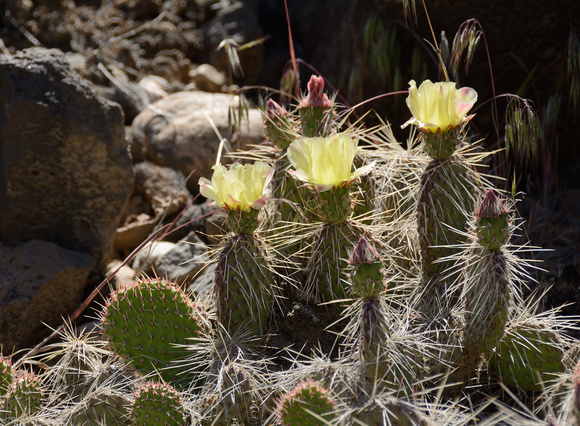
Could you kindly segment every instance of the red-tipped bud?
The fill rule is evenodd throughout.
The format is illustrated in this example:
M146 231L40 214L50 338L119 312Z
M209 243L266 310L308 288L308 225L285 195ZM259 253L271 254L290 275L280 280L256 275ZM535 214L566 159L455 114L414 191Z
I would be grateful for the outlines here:
M328 108L332 107L332 103L324 92L324 80L322 77L313 75L310 79L307 86L308 90L308 94L299 104L298 108L309 107L317 107Z
M385 288L385 273L382 261L378 253L365 237L361 236L353 252L350 260L350 264L353 268L352 272L349 276L354 294L359 297L366 298L370 298L377 297Z
M286 109L271 98L267 102L266 107L265 114L268 119L274 120L278 118L284 117L289 113Z
M476 221L476 231L479 243L485 248L489 250L495 250L506 244L510 237L509 216L509 210L495 194L493 190L489 190L484 199L478 208L475 213Z
M475 213L476 219L487 218L499 218L501 215L509 213L509 209L502 203L500 199L496 196L494 191L490 189L483 200Z
M380 262L380 256L376 250L368 241L362 234L352 254L350 261L350 265L357 267L364 263L373 263L379 260Z

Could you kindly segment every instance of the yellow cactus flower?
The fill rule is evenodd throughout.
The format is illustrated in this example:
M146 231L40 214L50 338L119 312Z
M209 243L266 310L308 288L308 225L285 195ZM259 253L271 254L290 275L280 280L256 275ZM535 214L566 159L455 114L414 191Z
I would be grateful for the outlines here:
M425 80L417 89L415 80L409 81L409 95L406 102L413 116L413 117L404 124L402 128L412 124L416 125L421 130L433 133L447 132L451 130L455 129L465 122L470 120L473 116L465 116L469 111L477 100L477 93L474 89L467 87L457 89L455 82L438 82L434 83L429 80Z
M288 158L295 170L289 171L295 178L315 186L319 193L333 188L346 186L372 169L372 165L365 166L353 171L353 161L358 150L357 144L348 134L335 134L326 138L318 137L299 139L290 145L287 152Z
M235 163L228 169L224 166L220 164L215 165L211 181L202 177L199 182L200 188L200 193L205 197L214 201L218 206L227 210L240 210L244 211L253 208L258 209L264 205L266 200L266 188L273 176L273 168L265 162L258 161L253 164L249 164L243 165L239 163Z

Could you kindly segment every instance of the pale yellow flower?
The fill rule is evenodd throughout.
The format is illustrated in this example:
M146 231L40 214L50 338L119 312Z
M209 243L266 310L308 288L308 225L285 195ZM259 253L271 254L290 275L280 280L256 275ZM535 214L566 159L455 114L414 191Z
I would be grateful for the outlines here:
M253 164L249 164L243 165L239 163L235 163L228 169L224 166L220 164L215 165L211 181L202 177L199 182L200 188L200 193L205 197L214 201L218 206L227 210L248 210L252 208L258 209L264 205L266 200L266 188L273 176L273 168L265 162L258 161Z
M299 139L290 145L287 152L288 158L295 170L289 171L295 178L315 186L316 190L322 192L335 187L345 186L371 170L373 165L368 165L353 171L353 161L358 151L357 143L347 134L336 134L326 138L318 137Z
M474 89L467 87L457 89L455 82L440 82L434 83L429 80L425 80L417 89L415 80L409 81L409 95L406 102L413 116L401 127L403 128L412 123L422 130L434 133L445 132L456 128L474 116L465 116L477 100L477 93Z

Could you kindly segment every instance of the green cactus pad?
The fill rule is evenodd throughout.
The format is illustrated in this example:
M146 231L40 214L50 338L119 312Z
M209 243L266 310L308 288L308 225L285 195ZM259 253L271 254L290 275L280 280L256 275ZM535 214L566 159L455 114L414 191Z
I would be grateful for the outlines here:
M177 345L184 345L191 341L187 339L199 337L206 324L201 307L193 303L180 288L164 280L158 279L151 279L132 284L112 294L108 300L102 313L103 333L109 339L109 344L117 353L130 362L131 366L143 374L157 372L164 380L173 384L182 383L186 386L192 382L192 371L185 374L176 366L172 366L172 363L181 361L188 357L187 350Z
M233 232L237 234L252 234L257 228L259 224L258 216L260 211L257 209L250 208L249 210L229 210L227 213L227 221L229 229Z
M248 234L232 235L226 242L220 254L216 270L214 292L215 293L218 319L231 336L248 331L253 335L262 335L267 328L273 297L272 285L273 279L261 246L256 237Z
M131 417L134 421L136 425L142 426L157 425L171 425L180 426L185 424L185 410L179 394L173 387L164 383L152 382L141 387L135 396L135 400L131 410Z
M453 265L453 261L436 262L444 257L456 254L460 249L448 246L458 244L463 237L456 231L464 231L466 226L467 214L474 211L476 199L481 191L479 180L476 176L471 166L463 162L461 158L455 156L446 161L434 160L428 165L423 175L420 188L417 219L422 261L423 273L426 278L432 278L438 276Z
M464 353L473 355L468 358L476 362L482 353L487 358L503 336L508 317L511 294L510 289L510 274L504 252L500 250L487 250L480 247L473 247L473 251L469 253L469 257L465 270L465 284L466 288L465 297L466 306L464 338Z
M2 397L8 390L13 379L13 372L12 365L10 359L0 356L0 397Z
M25 373L15 377L10 385L8 391L0 402L0 419L17 419L24 416L31 415L37 412L41 407L43 395L40 378L31 373Z
M319 216L318 220L321 220L327 222L338 223L346 221L352 213L352 201L348 187L338 187L340 188L335 188L315 194L316 211Z
M361 233L360 227L356 223L349 221L340 223L323 223L314 238L314 244L313 251L306 268L307 269L306 292L308 297L312 297L319 304L352 297L347 280L348 259Z
M313 426L323 424L321 418L327 421L331 421L335 416L335 403L329 395L329 391L319 386L313 382L309 381L299 385L288 394L282 397L278 404L277 412L282 425L287 426L299 425L308 426Z
M490 365L501 381L509 387L526 391L540 392L559 376L565 369L563 362L564 355L557 334L540 324L534 323L527 324L523 323L510 328L497 348L496 352L490 361Z
M421 133L423 137L425 151L429 157L439 160L445 160L450 158L454 153L460 142L455 132L445 132L435 133L426 131Z

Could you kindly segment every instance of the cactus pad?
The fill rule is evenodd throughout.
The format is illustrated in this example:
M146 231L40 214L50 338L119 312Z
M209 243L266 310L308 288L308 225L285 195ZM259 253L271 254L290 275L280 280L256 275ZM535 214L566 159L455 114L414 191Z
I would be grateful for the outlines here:
M135 397L134 403L132 407L131 416L136 425L146 426L153 425L174 425L176 426L185 424L185 410L178 392L171 386L165 383L151 382L140 388Z
M12 368L12 364L10 359L0 356L0 398L8 391L9 387L12 382L13 378L12 372L13 372Z
M261 335L266 329L272 303L272 276L262 249L255 236L247 234L231 236L222 248L216 270L214 291L215 293L218 319L231 336L240 332L249 331L254 335Z
M321 418L329 422L334 417L335 405L333 400L329 395L329 391L319 386L311 380L299 385L288 394L282 397L278 404L278 415L283 426L299 425L318 425L323 424Z
M348 265L348 259L361 233L358 225L350 221L339 223L323 223L314 238L313 252L307 266L306 294L313 297L316 302L322 303L349 298L346 272Z
M564 354L557 335L544 326L535 323L529 324L524 323L512 327L500 343L494 356L490 362L491 366L504 384L510 387L514 387L526 391L541 391L557 378L558 374L565 370L563 359Z
M185 349L178 346L188 344L188 339L198 337L205 326L205 320L200 306L196 305L176 286L164 280L158 279L150 279L132 284L114 293L106 303L102 316L103 327L111 348L131 363L132 367L144 374L156 371L166 381L175 384L183 381L186 386L193 380L186 374L181 374L180 369L170 364L182 360L189 355Z
M450 246L458 244L462 237L457 231L464 231L466 225L468 212L473 212L475 208L475 201L479 191L479 187L473 169L457 156L445 161L435 160L428 165L423 175L420 187L420 195L418 207L418 227L424 276L428 278L436 277L453 265L452 261L435 262L445 257L457 253L458 249Z
M0 410L0 419L17 419L23 416L32 415L40 409L43 395L40 378L31 373L26 373L16 376L13 380L7 392L1 401Z

